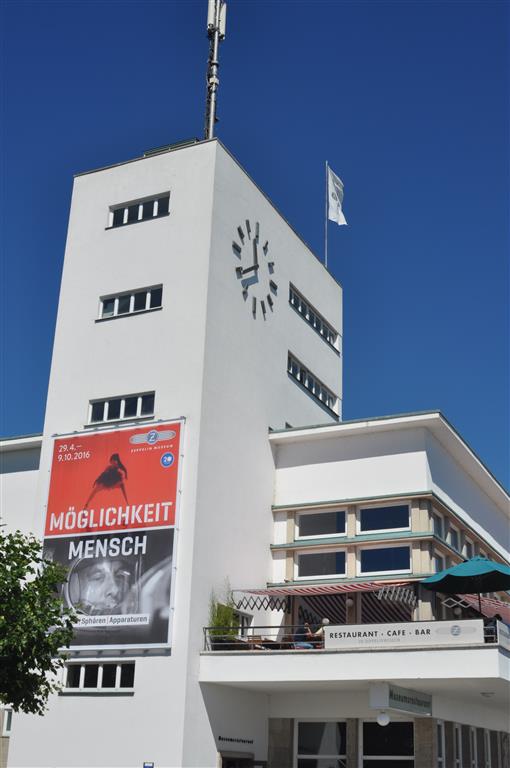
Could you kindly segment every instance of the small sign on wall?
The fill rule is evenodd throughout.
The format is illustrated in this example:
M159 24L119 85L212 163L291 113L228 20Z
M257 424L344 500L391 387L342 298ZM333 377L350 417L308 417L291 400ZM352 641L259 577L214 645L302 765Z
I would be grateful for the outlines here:
M412 690L399 687L389 683L375 683L370 685L369 694L369 702L371 708L384 710L388 709L425 716L430 716L432 713L432 697L428 694Z

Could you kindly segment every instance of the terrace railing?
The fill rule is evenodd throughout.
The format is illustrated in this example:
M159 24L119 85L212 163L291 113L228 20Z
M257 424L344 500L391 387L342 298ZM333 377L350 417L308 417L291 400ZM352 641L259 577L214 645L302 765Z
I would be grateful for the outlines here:
M326 626L311 636L305 637L302 633L303 625L277 627L266 625L252 626L247 631L245 627L203 627L204 651L239 652L296 651L328 651L415 648L497 644L510 651L510 633L508 627L500 622L484 623L481 619L461 620L455 621L438 621L393 623Z

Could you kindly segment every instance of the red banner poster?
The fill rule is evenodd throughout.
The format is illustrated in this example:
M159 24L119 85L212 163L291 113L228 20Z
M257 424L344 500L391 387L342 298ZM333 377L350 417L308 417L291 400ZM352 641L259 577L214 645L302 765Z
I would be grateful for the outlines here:
M76 435L55 440L46 518L44 550L45 557L63 564L68 570L68 579L62 586L62 598L78 615L72 646L85 648L144 647L168 645L170 641L170 611L176 511L180 459L181 421L152 426Z

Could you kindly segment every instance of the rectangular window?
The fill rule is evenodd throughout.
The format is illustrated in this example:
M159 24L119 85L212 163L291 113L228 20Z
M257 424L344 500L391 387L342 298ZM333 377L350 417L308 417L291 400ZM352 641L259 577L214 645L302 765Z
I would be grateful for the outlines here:
M454 726L454 742L453 746L454 752L454 768L462 768L462 742L461 727L457 722Z
M155 392L149 392L121 397L109 398L104 400L94 401L90 403L89 414L89 424L93 424L114 421L151 416L154 415L155 397Z
M168 215L169 211L169 201L170 193L166 193L162 195L128 203L124 203L119 205L111 206L109 210L109 224L107 228L115 228L140 221L156 218Z
M433 559L433 567L434 573L438 573L445 569L445 564L444 557L438 554L434 554Z
M134 684L135 664L132 663L128 664L120 664L120 679L119 688L133 688Z
M492 764L491 757L491 749L490 730L484 730L484 742L485 764L485 768L491 768Z
M411 571L411 567L410 550L409 546L388 546L390 547L364 548L359 551L359 575L364 574L391 573L405 573Z
M298 538L308 538L320 536L327 536L344 535L346 530L346 514L343 509L338 511L329 511L309 513L299 513L297 517L298 527Z
M102 683L102 688L115 688L116 684L117 666L116 664L111 663L109 664L103 664Z
M100 298L99 320L125 315L129 315L162 308L162 285L157 286L150 287L103 297Z
M312 722L297 722L296 761L297 768L336 768L346 768L346 722L320 722L314 721Z
M252 621L252 617L251 615L235 611L233 615L233 623L238 629L238 638L246 638Z
M459 539L460 541L459 531L450 525L448 533L448 537L447 539L450 546L457 551L459 551Z
M84 677L83 688L98 688L98 682L99 664L85 664L84 667Z
M470 727L470 744L471 768L479 768L478 764L477 753L477 749L476 730L474 727Z
M312 308L308 301L291 285L289 287L289 303L316 332L320 336L331 346L338 351L339 335L324 319L316 310Z
M444 538L443 518L439 515L435 513L432 513L433 527L433 531L436 536L442 539Z
M414 768L414 727L412 722L391 721L386 727L381 727L375 722L362 722L362 732L363 768L388 768L392 766L402 768Z
M470 540L466 539L464 545L464 557L469 560L473 558L474 554L474 549L473 544Z
M321 551L323 552L303 553L298 554L297 559L297 578L303 578L324 577L341 575L345 575L345 551Z
M73 690L107 691L118 690L133 690L134 684L135 662L112 663L112 662L102 664L96 663L70 663L66 665L66 678L64 691L69 692Z
M300 363L289 353L288 356L288 366L287 370L289 375L298 382L320 403L321 403L336 416L337 397L305 367Z
M437 764L438 768L443 768L445 765L445 730L443 721L438 720L436 724L437 755Z
M12 709L7 708L3 710L3 714L2 737L10 737L12 730L12 717L13 713Z
M405 504L396 506L372 507L359 510L358 523L358 533L379 531L398 530L408 530L410 527L409 505Z

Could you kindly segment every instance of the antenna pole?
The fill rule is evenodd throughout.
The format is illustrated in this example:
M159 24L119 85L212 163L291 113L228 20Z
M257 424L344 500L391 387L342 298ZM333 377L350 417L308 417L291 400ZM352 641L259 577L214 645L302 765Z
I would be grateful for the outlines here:
M226 7L224 0L208 0L208 8L207 31L209 42L209 52L207 72L207 94L204 139L211 139L214 135L214 129L216 118L217 94L219 83L218 73L219 69L219 45L225 37Z

